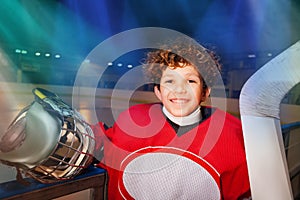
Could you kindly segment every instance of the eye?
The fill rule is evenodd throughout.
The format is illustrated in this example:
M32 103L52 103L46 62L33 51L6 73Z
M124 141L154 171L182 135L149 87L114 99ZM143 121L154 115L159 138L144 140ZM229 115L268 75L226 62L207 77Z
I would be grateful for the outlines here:
M173 83L173 80L169 79L170 80L165 80L165 83Z
M197 83L197 81L193 79L189 79L188 82L191 83Z

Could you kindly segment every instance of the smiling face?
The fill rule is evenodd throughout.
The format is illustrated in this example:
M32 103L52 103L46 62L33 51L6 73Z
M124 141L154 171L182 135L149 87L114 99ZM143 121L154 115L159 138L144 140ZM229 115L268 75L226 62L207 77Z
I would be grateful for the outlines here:
M203 102L210 93L210 89L206 88L205 90L203 87L203 81L198 72L195 68L190 65L184 66L186 67L172 69L168 67L163 71L162 76L160 82L160 89L157 85L154 89L155 94L165 107L173 116L178 117L182 117L186 116L190 114L197 109L201 102Z

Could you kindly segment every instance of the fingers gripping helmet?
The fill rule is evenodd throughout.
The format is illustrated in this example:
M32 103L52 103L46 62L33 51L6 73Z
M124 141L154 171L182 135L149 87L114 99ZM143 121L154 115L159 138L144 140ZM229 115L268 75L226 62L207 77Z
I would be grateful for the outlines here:
M33 178L43 183L51 183L72 178L78 174L92 162L95 146L95 142L94 135L90 126L86 123L78 112L73 109L54 93L37 87L33 92L35 99L32 104L24 108L10 125L5 133L0 138L0 162L17 168L18 172L25 175Z

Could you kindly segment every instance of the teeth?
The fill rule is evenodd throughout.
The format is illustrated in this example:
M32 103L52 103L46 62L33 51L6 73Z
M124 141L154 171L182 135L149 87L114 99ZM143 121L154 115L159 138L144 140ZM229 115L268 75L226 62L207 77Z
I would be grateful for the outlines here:
M186 103L187 101L188 100L180 99L173 99L172 102L177 103Z

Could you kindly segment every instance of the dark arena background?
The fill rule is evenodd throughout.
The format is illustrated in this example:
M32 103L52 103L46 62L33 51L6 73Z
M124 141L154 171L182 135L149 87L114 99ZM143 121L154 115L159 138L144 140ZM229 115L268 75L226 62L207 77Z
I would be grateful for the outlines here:
M76 105L78 110L89 122L93 121L92 110L96 111L97 119L104 122L108 125L112 125L116 116L129 105L158 101L152 93L153 86L147 83L136 86L134 82L142 82L140 75L132 72L141 65L147 49L138 49L126 52L113 60L108 60L106 66L102 66L103 72L100 77L92 71L97 69L89 58L94 49L110 38L126 31L140 28L157 27L177 31L195 39L204 46L216 52L220 59L222 66L221 74L222 80L214 89L215 93L212 98L216 104L226 99L226 110L240 119L239 98L243 86L249 78L263 66L293 44L300 40L300 0L264 0L260 1L248 0L150 0L15 0L0 0L0 9L0 136L21 109L32 102L33 98L31 90L36 87L46 88L58 94L69 104ZM285 156L287 161L292 191L295 199L300 198L300 85L296 84L283 98L280 105L280 120L285 148ZM0 164L0 184L16 180L16 169ZM85 190L78 193L63 197L58 199L87 199L90 193ZM78 74L81 68L86 65L91 65L91 71L87 72L83 82L78 82ZM74 101L74 88L75 84L82 84L81 102ZM119 44L115 43L113 47L105 49L105 55L99 55L99 59L115 52ZM82 102L89 101L89 94L94 92L95 107ZM127 73L129 77L121 84L117 84ZM91 81L98 80L96 87ZM2 192L0 187L0 198ZM114 102L112 107L112 97Z

